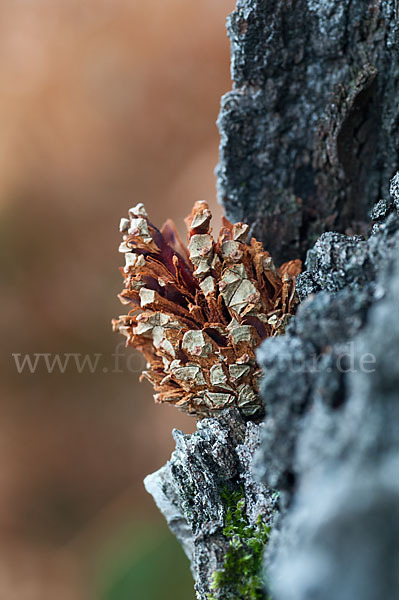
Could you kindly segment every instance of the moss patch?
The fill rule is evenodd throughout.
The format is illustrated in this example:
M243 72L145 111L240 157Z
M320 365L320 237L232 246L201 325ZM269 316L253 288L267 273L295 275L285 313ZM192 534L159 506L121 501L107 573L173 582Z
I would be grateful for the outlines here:
M233 493L225 489L221 494L226 507L223 535L229 540L229 548L226 554L222 570L214 571L212 586L212 594L208 594L208 600L266 600L261 574L264 548L269 536L270 528L259 518L256 526L250 526L245 511L245 497L242 489Z

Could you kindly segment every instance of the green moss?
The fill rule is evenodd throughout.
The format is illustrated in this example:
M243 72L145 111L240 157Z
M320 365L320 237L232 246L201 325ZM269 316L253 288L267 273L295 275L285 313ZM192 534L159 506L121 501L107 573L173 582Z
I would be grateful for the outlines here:
M245 497L242 489L232 493L225 489L221 494L226 507L223 534L229 541L229 548L226 554L222 570L215 571L213 575L212 594L208 594L208 600L231 600L235 599L246 600L266 600L261 575L264 548L269 536L270 528L259 518L256 526L250 526L245 511Z

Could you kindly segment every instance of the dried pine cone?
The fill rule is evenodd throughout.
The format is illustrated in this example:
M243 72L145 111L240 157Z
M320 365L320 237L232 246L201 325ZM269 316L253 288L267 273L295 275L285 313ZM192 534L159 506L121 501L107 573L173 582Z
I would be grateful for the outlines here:
M183 244L172 221L167 221L160 231L150 223L144 205L140 204L129 210L129 219L122 219L120 227L124 237L119 249L125 256L125 267L121 268L124 278L124 289L119 297L122 303L131 306L131 311L113 322L114 329L127 337L127 345L140 349L147 361L147 370L141 375L153 384L156 402L170 403L191 414L201 417L215 415L228 406L238 406L244 416L256 418L262 414L263 405L257 389L261 372L257 365L254 351L263 339L283 332L298 303L295 291L295 279L301 269L301 261L291 261L276 269L270 256L254 238L247 244L248 226L242 223L232 224L225 218L217 242L213 240L210 230L211 214L206 202L197 202L186 221L188 229L188 250Z

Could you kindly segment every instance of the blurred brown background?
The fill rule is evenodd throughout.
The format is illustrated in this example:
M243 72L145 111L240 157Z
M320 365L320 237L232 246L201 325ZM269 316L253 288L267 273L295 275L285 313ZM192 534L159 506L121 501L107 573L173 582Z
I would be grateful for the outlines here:
M124 311L115 297L121 287L118 223L129 207L142 200L156 225L171 216L183 231L182 220L195 200L206 199L220 220L220 208L216 206L214 168L217 161L218 133L215 124L221 94L230 89L229 46L225 31L225 18L234 7L234 0L146 0L0 0L0 210L2 283L1 335L3 343L0 415L0 600L146 600L194 598L188 564L143 487L142 478L162 465L173 450L172 427L193 431L195 422L172 408L153 405L150 385L137 383L141 360L123 352L117 370L113 354L121 339L111 332L110 319ZM26 368L19 374L12 354L57 353L102 354L95 374L86 368L79 374L72 361L65 370L49 373L42 360L33 374Z

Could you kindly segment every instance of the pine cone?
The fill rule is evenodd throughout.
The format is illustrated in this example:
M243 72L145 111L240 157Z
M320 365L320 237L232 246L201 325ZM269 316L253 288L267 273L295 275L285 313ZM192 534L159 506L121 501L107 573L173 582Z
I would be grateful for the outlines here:
M263 404L258 392L261 372L256 362L255 349L263 339L283 333L290 318L295 311L298 301L295 291L295 279L301 269L301 260L293 260L276 269L269 253L254 239L246 243L249 227L243 223L231 224L225 217L217 241L213 240L210 228L211 213L206 203L201 201L196 203L186 222L188 229L188 249L183 244L172 221L168 220L160 231L152 225L142 203L129 210L129 219L122 219L120 227L124 237L119 249L125 256L125 267L120 269L124 277L124 289L119 297L122 303L131 306L130 313L113 321L113 328L127 337L127 345L141 350L147 361L147 370L141 375L150 381L155 391L155 401L174 404L184 411L201 418L216 415L229 406L237 406L245 417L259 418L263 411Z

